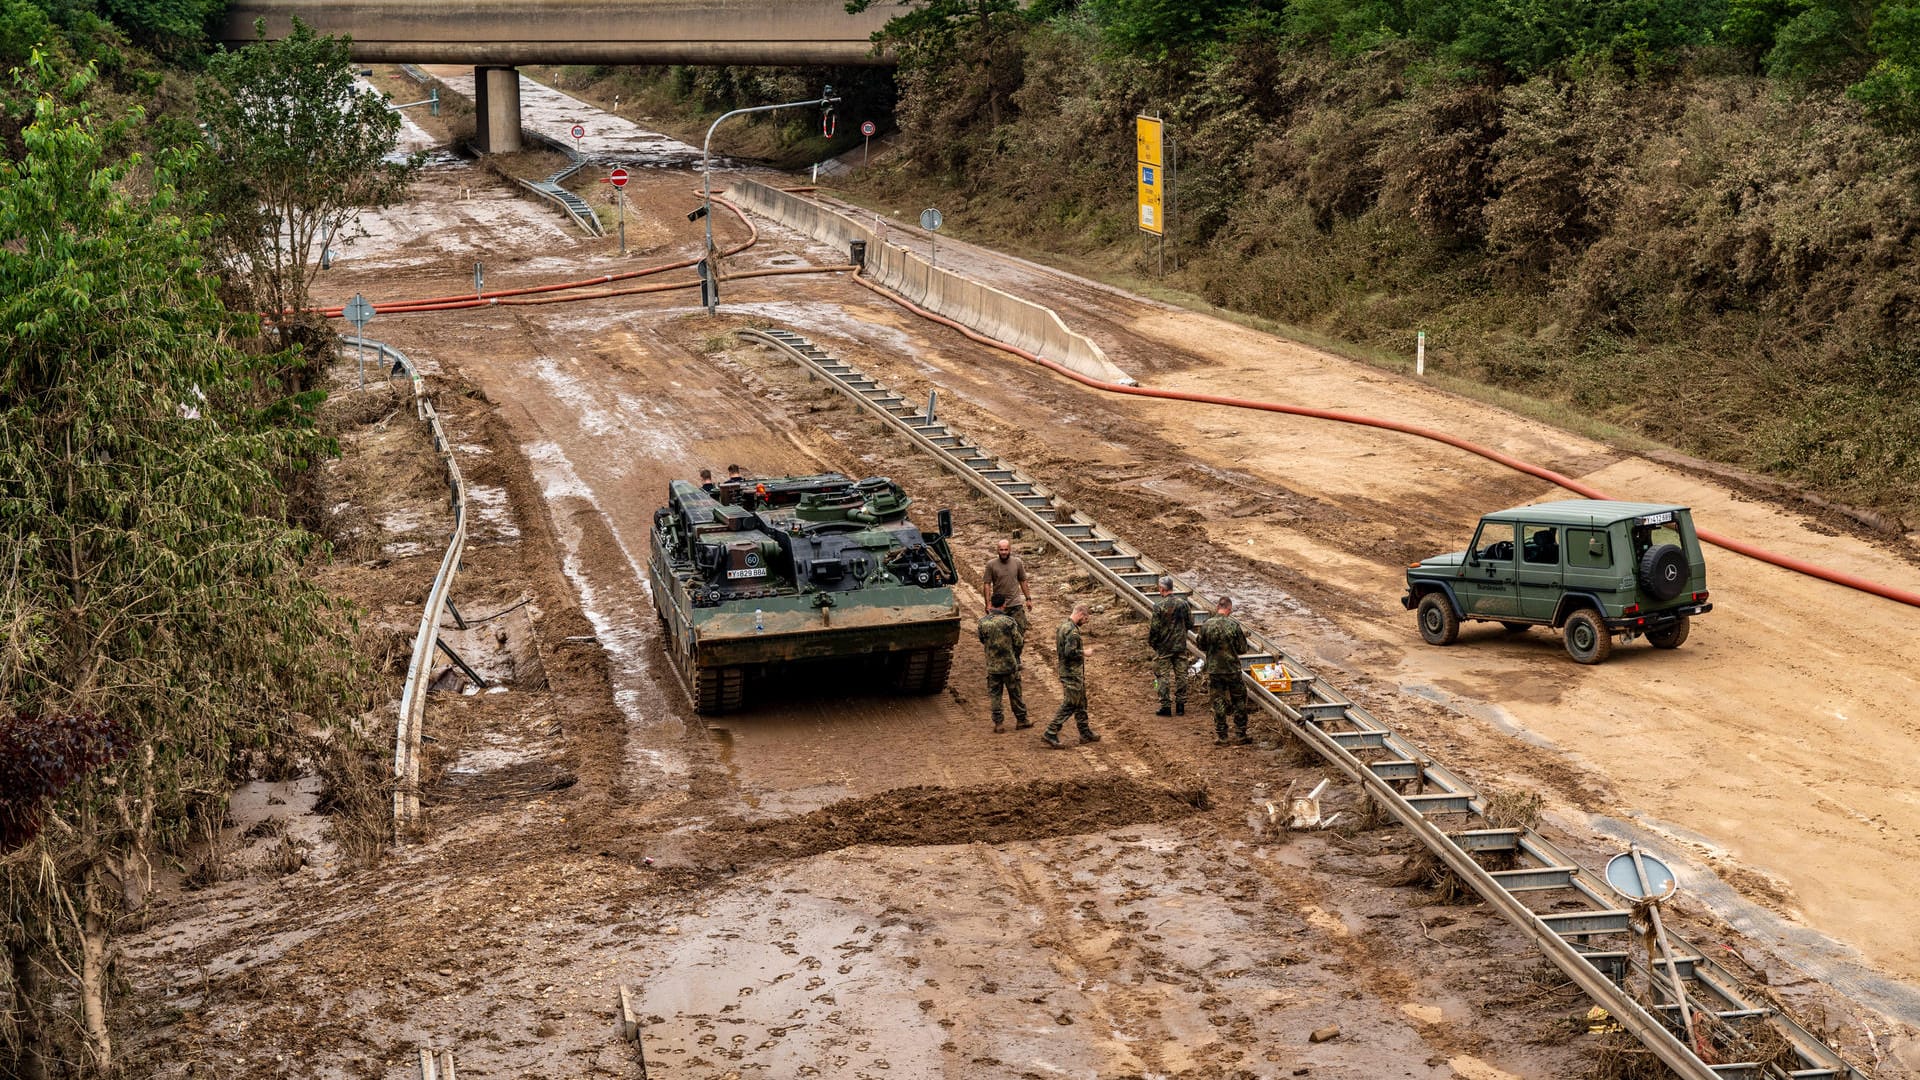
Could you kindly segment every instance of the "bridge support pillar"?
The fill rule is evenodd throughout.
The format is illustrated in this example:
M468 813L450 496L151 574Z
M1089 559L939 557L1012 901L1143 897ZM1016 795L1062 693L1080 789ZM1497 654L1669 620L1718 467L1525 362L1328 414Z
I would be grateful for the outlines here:
M483 152L491 154L519 152L523 147L520 120L519 79L517 69L510 67L476 67L474 73L476 117L476 146Z

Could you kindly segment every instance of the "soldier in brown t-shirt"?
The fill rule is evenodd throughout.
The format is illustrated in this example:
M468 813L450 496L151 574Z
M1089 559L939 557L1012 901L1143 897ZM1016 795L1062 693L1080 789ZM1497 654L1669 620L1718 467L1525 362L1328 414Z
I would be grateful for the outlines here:
M996 595L1007 598L1006 615L1014 620L1024 634L1030 625L1026 607L1033 602L1027 584L1027 575L1021 558L1012 554L1010 541L1003 539L998 542L996 555L987 561L983 578L983 597L989 601Z

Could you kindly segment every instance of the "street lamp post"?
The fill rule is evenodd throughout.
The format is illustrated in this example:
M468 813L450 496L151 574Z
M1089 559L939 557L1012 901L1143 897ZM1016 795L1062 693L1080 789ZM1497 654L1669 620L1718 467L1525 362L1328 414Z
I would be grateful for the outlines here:
M703 146L702 168L703 174L703 215L705 219L705 242L706 256L710 261L714 251L711 206L710 160L709 151L712 135L719 124L729 118L740 115L788 108L816 106L826 107L839 101L838 97L832 95L831 85L823 87L821 96L817 99L737 109L725 113L714 121L707 133Z

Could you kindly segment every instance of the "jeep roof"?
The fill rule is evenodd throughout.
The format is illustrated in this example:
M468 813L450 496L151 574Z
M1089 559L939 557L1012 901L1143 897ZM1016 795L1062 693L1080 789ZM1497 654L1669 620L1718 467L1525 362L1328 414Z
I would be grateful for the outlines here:
M1594 525L1671 512L1687 511L1687 507L1675 504L1659 504L1619 501L1575 499L1534 504L1485 514L1480 520L1577 526Z

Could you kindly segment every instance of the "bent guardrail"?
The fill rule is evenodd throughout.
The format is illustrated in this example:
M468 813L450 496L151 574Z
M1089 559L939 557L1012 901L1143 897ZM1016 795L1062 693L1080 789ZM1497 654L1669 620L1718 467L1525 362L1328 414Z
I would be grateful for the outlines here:
M404 374L409 379L416 416L427 425L434 447L446 467L450 501L455 516L451 538L429 592L413 648L397 716L394 764L394 816L397 841L417 821L419 813L419 758L427 690L437 646L439 624L447 605L466 542L466 488L442 422L426 392L423 376L405 355L385 343L348 335L342 343L374 348L392 363L392 371Z
M537 132L523 132L529 139L566 156L570 162L569 166L540 181L532 181L516 178L516 182L538 195L556 203L591 236L603 236L604 232L596 215L584 199L563 187L562 183L587 164L589 160L575 148L554 137Z

